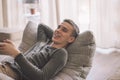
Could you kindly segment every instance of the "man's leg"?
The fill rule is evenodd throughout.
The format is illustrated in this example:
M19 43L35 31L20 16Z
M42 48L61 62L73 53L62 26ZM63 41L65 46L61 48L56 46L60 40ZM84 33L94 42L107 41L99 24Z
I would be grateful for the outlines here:
M5 75L11 77L11 80L13 77L13 80L20 80L19 77L19 75L12 69L8 63L3 63L5 64L0 64L0 73L1 73L0 78L2 78L1 76L4 76L2 75L6 76ZM0 79L0 80L1 80L2 79ZM8 78L8 80L9 80L9 79Z

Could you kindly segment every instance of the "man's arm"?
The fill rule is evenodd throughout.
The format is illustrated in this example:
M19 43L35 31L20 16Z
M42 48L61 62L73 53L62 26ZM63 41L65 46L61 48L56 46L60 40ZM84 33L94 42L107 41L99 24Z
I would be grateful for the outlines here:
M32 64L21 54L16 57L15 60L17 62L21 69L24 75L26 75L26 77L27 77L31 80L49 80L51 78L63 68L67 61L67 57L68 57L67 53L65 49L58 49L58 50L54 52L51 58L42 69L40 69Z
M53 31L51 28L44 24L39 24L38 27L37 36L37 40L41 40L39 41L44 40L46 41L46 37L47 38L51 40L52 39Z

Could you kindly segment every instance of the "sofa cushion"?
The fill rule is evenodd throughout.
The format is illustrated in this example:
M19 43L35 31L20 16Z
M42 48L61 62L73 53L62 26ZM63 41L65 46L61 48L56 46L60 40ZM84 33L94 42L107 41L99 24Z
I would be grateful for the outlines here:
M23 33L23 37L19 47L19 50L24 53L26 51L37 42L37 26L38 28L37 24L31 21L29 21L26 26Z
M69 53L69 57L68 61L70 61L69 65L70 64L73 65L73 64L77 66L79 65L80 66L91 66L91 61L94 54L95 48L95 42L94 37L91 31L86 31L82 33L81 33L77 38L75 42L70 45L67 49L68 53Z

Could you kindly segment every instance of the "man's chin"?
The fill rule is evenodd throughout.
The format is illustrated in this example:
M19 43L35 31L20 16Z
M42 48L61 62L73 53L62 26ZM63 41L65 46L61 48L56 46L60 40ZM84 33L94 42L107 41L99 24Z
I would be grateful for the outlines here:
M59 38L52 38L53 41L60 41Z
M52 39L52 43L53 42L58 44L60 40L56 39Z

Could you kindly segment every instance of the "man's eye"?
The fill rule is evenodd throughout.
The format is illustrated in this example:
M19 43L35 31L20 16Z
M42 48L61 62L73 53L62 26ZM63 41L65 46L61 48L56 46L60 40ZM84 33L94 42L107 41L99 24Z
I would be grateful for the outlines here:
M58 25L57 29L61 28L60 27L60 25Z
M62 31L66 32L69 31L65 28L63 28Z

